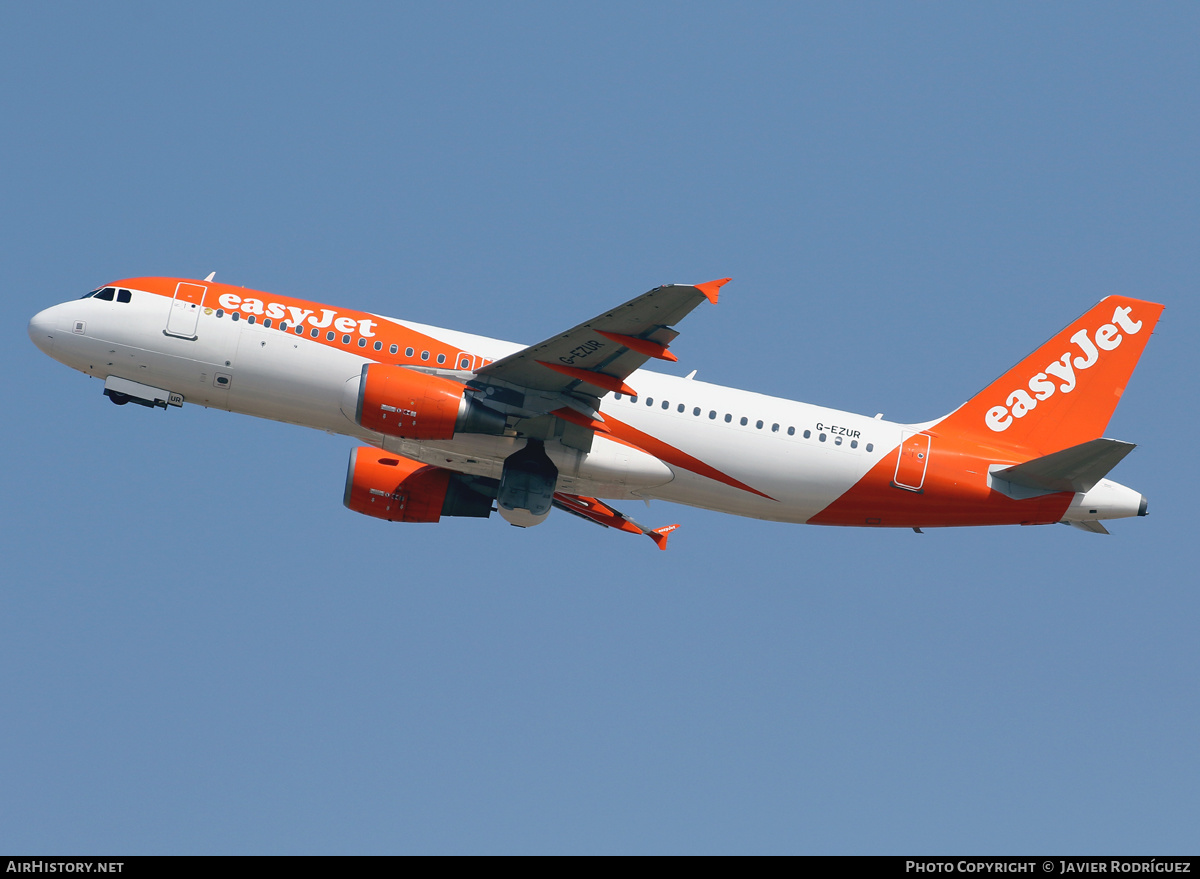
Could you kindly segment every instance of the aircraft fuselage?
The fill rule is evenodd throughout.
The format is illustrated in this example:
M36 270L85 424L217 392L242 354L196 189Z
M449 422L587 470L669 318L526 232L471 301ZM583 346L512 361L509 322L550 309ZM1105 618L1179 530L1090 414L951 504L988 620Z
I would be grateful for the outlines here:
M658 499L750 517L794 523L920 527L966 524L1025 524L1117 518L1146 512L1142 495L1104 478L1087 492L1057 491L1017 499L998 490L993 473L1036 456L1008 444L1000 431L981 429L968 440L937 430L938 422L902 424L640 369L624 378L628 391L605 394L598 410L604 426L583 443L569 441L544 418L515 421L522 427L494 435L466 432L442 439L411 439L366 429L356 420L365 365L389 364L466 383L483 367L524 349L520 344L204 281L136 277L114 283L95 295L49 307L30 320L29 333L38 348L66 365L111 384L110 397L146 402L120 381L166 392L169 404L196 404L342 434L409 459L474 477L499 481L507 459L535 437L558 470L557 493L611 499Z

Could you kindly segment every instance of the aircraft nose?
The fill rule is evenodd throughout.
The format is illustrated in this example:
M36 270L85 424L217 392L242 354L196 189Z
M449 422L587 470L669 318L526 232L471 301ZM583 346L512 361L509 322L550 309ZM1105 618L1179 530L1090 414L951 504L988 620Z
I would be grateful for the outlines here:
M53 309L45 309L34 316L30 321L28 327L29 336L35 345L46 354L52 356L56 331L55 322L51 313Z

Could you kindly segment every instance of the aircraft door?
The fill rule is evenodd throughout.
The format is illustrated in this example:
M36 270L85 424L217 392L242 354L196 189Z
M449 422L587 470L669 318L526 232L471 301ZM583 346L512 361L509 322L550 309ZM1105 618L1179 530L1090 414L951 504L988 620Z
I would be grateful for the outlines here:
M918 492L922 491L923 482L927 471L932 438L927 434L906 432L901 443L893 484L897 488Z
M196 332L199 316L207 290L206 286L184 282L179 282L172 302L164 334L194 341L198 338Z
M468 352L461 351L456 354L454 368L460 370L466 370L477 371L483 364L483 358L472 354Z

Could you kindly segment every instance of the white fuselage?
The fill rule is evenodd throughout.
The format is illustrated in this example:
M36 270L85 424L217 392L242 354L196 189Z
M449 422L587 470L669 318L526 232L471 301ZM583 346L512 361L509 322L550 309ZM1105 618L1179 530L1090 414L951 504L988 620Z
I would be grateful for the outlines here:
M642 369L626 379L639 395L611 394L602 399L601 417L623 423L646 441L619 441L598 432L588 453L551 441L545 450L559 470L558 492L596 497L661 499L755 518L806 523L848 491L908 437L930 425L905 425ZM182 316L169 297L133 288L130 302L77 299L43 310L30 321L29 335L44 352L69 366L103 380L113 376L172 392L187 402L343 434L421 462L472 475L499 479L505 459L525 443L517 437L459 433L449 440L407 440L368 431L354 421L354 407L363 366L379 359L371 340L357 337L341 346L301 326L298 334L207 307ZM417 362L412 367L465 381L482 365L522 349L519 344L372 315L380 326L435 339L460 353L443 365ZM1099 513L1082 513L1086 498L1079 494L1063 519L1134 515L1141 496L1105 479L1110 503Z

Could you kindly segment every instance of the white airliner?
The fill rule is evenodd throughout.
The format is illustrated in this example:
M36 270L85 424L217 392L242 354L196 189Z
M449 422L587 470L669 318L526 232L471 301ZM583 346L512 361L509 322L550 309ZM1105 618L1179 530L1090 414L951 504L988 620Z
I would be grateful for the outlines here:
M798 523L913 528L965 525L1066 523L1107 534L1101 520L1146 514L1145 497L1104 477L1135 446L1101 436L1164 306L1118 296L1107 297L954 412L929 423L901 424L644 370L648 359L677 360L667 349L679 333L672 327L705 300L715 304L725 279L700 285L663 285L531 347L213 282L212 274L204 281L154 277L124 279L38 313L29 323L30 339L49 356L104 382L104 393L115 403L162 407L198 404L346 434L366 444L351 452L343 503L352 510L389 521L436 522L443 516L487 517L493 511L523 528L542 522L554 506L604 526L649 536L662 549L676 526L648 529L607 505L609 500L658 499L750 517Z

